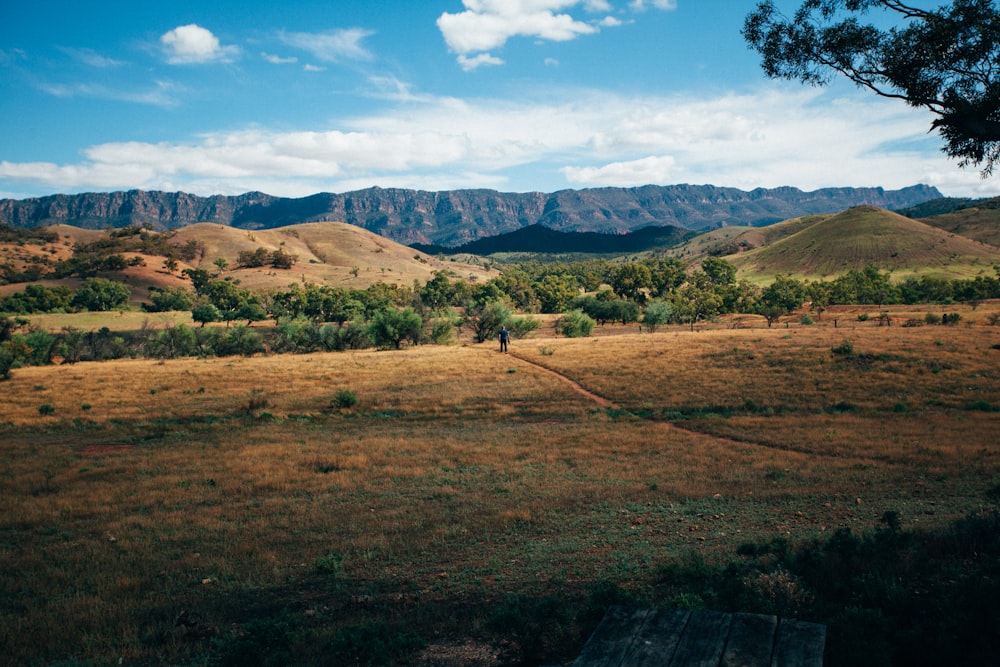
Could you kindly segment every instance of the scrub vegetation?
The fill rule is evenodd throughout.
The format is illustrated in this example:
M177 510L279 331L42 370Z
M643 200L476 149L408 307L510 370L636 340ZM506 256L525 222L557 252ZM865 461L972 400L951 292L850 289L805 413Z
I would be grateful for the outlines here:
M998 613L1000 462L995 434L1000 426L1000 328L991 317L1000 307L989 303L948 308L962 317L954 326L901 326L926 310L874 310L834 307L811 326L791 317L770 328L763 319L722 319L698 328L668 323L640 335L637 323L600 325L589 338L556 337L551 317L504 355L466 331L456 344L297 354L164 359L122 359L17 368L0 393L0 547L5 565L0 576L0 641L11 664L428 664L445 649L473 651L466 664L558 664L572 660L610 602L778 613L828 624L827 664L940 664L962 654L970 663L991 661L998 637L988 626Z

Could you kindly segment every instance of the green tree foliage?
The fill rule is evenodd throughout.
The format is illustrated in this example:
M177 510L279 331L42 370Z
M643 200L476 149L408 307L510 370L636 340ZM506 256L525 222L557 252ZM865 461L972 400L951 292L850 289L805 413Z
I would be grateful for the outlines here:
M102 278L88 278L76 292L71 303L73 307L84 310L97 311L108 311L122 308L127 305L130 294L128 287L122 283Z
M715 257L708 257L702 262L701 269L707 277L711 285L722 287L730 286L735 284L736 268L731 264L722 259Z
M403 342L408 340L414 344L419 344L422 332L423 322L420 316L411 308L398 309L394 308L388 308L375 315L369 325L372 338L377 346L400 348Z
M983 175L991 174L1000 152L1000 87L996 78L1000 69L1000 9L994 0L956 0L932 10L898 0L805 0L791 17L783 16L772 0L763 1L746 17L742 33L748 44L760 54L766 75L820 86L839 75L878 95L901 100L910 106L927 109L936 116L931 125L943 137L945 152L965 165L982 166ZM869 24L862 17L881 9Z
M643 314L642 323L648 332L653 333L662 325L669 323L674 318L674 310L673 306L670 302L662 300L655 300L647 303Z
M181 287L172 287L164 288L150 287L150 303L143 302L141 306L144 311L153 312L185 311L191 309L194 303L194 296L191 291Z
M697 322L714 318L721 312L723 300L718 291L709 286L695 282L690 282L680 289L671 300L676 319L681 322L690 324L692 329Z
M59 312L66 312L70 310L73 296L69 288L61 286L50 287L34 284L26 286L22 292L12 294L0 299L0 312L23 314Z
M203 303L197 305L192 308L192 319L203 327L206 323L221 321L222 317L217 307L210 303Z
M239 355L244 356L250 356L264 351L263 338L261 334L249 327L240 325L222 332L214 342L214 349L216 354L223 356Z
M574 276L567 274L548 274L542 278L540 282L535 285L535 292L540 303L541 312L548 313L558 313L564 311L568 306L571 300L579 294L579 283Z
M471 326L475 342L479 343L496 338L501 328L510 320L512 313L511 308L501 301L491 301L483 304L474 304L466 309L466 322Z
M876 267L870 266L862 270L852 269L829 283L830 304L839 304L880 305L899 303L901 298L899 288L892 283L888 272L882 273Z
M779 274L772 283L762 290L758 304L758 312L766 318L769 327L779 318L801 307L805 297L805 287L801 282L790 277Z
M685 282L687 275L687 266L683 261L677 258L659 259L650 266L652 282L652 293L654 297L662 297L672 293Z
M538 278L534 277L525 270L524 265L518 265L504 270L500 276L491 280L489 284L497 292L491 297L494 299L504 297L516 308L523 312L539 312L543 308L536 290Z
M556 324L556 331L561 334L567 337L586 337L590 336L596 323L594 320L581 310L572 310L562 315Z
M148 356L167 359L197 355L200 351L197 335L193 328L180 324L155 333L148 343Z
M612 298L603 298L604 292L600 292L597 296L588 295L574 299L571 303L571 308L581 310L601 325L611 322L618 322L626 324L638 321L640 317L640 309L637 303L614 297L612 292Z
M647 264L635 262L629 262L619 266L612 271L609 279L609 283L615 293L623 298L636 301L640 300L643 290L652 288L653 284L652 272Z

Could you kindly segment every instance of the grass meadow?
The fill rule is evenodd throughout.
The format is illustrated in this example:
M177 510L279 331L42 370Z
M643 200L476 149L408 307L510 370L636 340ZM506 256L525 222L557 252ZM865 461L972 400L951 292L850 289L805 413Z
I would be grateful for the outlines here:
M711 601L702 591L668 584L678 563L721 568L749 543L808 542L846 528L856 534L878 530L890 513L904 530L936 530L989 507L988 495L1000 485L1000 332L983 320L992 304L966 311L959 326L882 327L825 316L818 324L693 331L670 327L651 334L624 328L586 339L539 337L513 342L508 356L491 345L422 346L403 350L158 361L128 360L18 369L0 387L0 590L0 661L17 664L456 664L420 658L438 646L486 647L466 664L529 663L540 656L550 664L572 660L609 599L694 607ZM811 621L809 605L782 606ZM605 407L578 388L613 402Z

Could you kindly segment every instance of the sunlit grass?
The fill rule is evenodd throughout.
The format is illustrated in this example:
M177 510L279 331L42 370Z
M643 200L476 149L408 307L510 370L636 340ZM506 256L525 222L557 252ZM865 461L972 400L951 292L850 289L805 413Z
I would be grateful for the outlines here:
M220 632L262 605L333 625L358 612L351 599L407 595L429 604L571 589L606 580L643 591L659 568L692 551L721 560L747 540L804 539L841 527L871 528L886 511L898 511L905 525L937 525L974 510L1000 478L997 456L999 327L921 327L916 329L827 326L718 330L516 341L511 355L497 355L492 345L197 360L134 360L16 369L0 395L0 494L0 551L4 559L0 637L14 662L67 660L188 662L205 644L172 637L180 610L197 609ZM516 357L553 368L620 406L606 411L564 381ZM343 389L358 401L345 409L333 399ZM830 352L847 339L854 355Z

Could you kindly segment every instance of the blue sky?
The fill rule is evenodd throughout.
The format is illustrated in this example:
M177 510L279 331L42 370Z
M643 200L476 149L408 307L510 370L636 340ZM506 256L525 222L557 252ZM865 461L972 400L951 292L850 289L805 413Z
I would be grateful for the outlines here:
M752 188L790 185L807 191L823 187L935 185L948 196L993 196L1000 193L997 179L982 180L975 169L960 169L942 154L928 114L841 84L821 89L765 79L739 31L754 2L719 0L330 0L326 1L174 0L170 2L7 0L0 9L0 198L140 188L208 194L236 194L256 190L287 197L375 186L441 190L467 188L548 192L569 188L686 183ZM789 14L799 2L784 2Z

